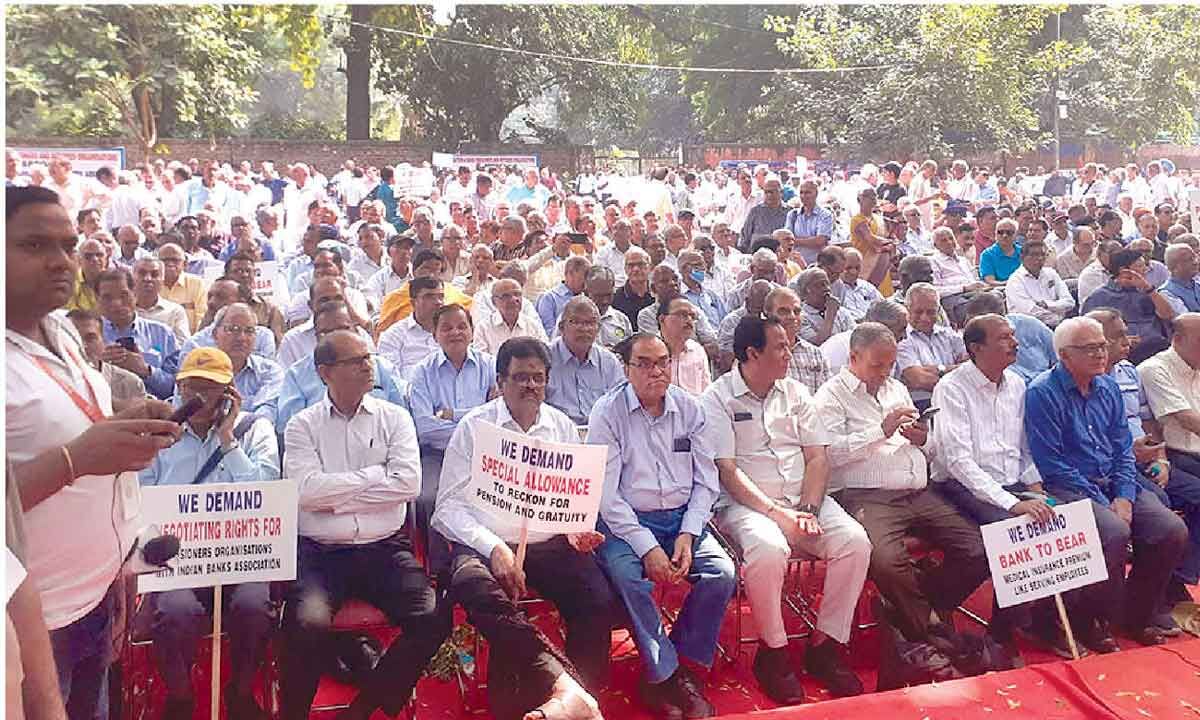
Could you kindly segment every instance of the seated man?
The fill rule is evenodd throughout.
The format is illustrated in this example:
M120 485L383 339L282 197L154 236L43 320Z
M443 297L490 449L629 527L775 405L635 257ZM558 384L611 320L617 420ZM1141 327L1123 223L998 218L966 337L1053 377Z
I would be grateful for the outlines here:
M314 351L314 362L328 390L322 401L298 413L285 429L285 475L299 486L299 538L296 580L290 591L283 622L282 689L283 719L307 719L323 666L313 660L322 656L330 623L345 600L356 596L379 608L402 632L381 658L343 717L366 720L377 708L394 717L408 701L418 678L451 630L451 617L439 604L404 526L408 503L419 496L421 482L417 435L406 409L369 396L375 384L374 359L367 342L352 331L336 331L322 338Z
M443 283L440 279L447 263L440 251L427 248L422 248L414 253L412 274L414 279L421 277L432 278L439 282L445 302L458 304L468 309L472 308L473 298L465 294L451 283ZM413 289L411 282L384 296L375 332L383 333L393 325L409 316L415 309L415 299L411 294Z
M255 259L248 254L238 253L228 259L225 264L226 277L234 280L246 290L248 290L251 298L247 304L255 315L256 325L269 329L274 336L276 343L281 342L285 331L285 318L280 308L274 303L264 298L253 289L257 271Z
M397 290L413 278L411 264L415 239L411 234L395 234L387 238L387 250L389 263L367 279L363 289L364 294L373 306L377 308L381 307L383 299L388 294Z
M290 304L284 311L287 327L292 328L311 319L311 303L306 301L307 292L310 285L323 278L336 278L343 281L343 291L346 302L355 313L359 325L365 329L370 329L370 319L374 310L362 292L354 286L352 276L347 274L344 261L340 252L334 249L320 249L314 257L311 275L303 278L299 287L293 293Z
M248 303L252 296L247 289L231 278L220 278L211 282L206 295L206 311L199 321L199 329L181 346L180 355L185 358L196 347L216 347L216 342L213 336L215 313L224 306L238 302ZM274 359L277 353L275 337L269 328L259 326L256 330L253 353Z
M1174 509L1182 511L1190 534L1190 544L1182 562L1175 570L1167 598L1170 604L1186 599L1183 584L1195 585L1200 579L1200 384L1197 379L1200 372L1200 313L1188 312L1176 317L1171 348L1145 361L1138 369L1150 408L1155 418L1162 426L1167 458L1170 462L1169 479L1165 488Z
M985 314L970 319L964 329L964 343L970 359L946 375L934 388L932 406L941 410L933 424L934 454L931 467L935 490L965 516L981 526L1024 513L1039 521L1053 520L1053 511L1043 500L1027 496L1029 492L1042 493L1041 480L1029 454L1023 429L1025 382L1008 367L1016 361L1017 345L1013 328L1002 314ZM998 642L1009 643L1015 628L1029 629L1030 619L1026 605L1001 610L994 606L989 632ZM1066 642L1054 625L1047 623L1037 628L1058 654L1068 658L1072 657Z
M732 561L706 529L720 489L703 411L697 398L670 383L670 359L666 345L656 336L638 332L619 347L628 379L601 398L591 410L587 442L609 446L600 527L606 538L597 557L631 616L634 637L644 668L641 696L656 714L668 718L703 718L716 714L691 671L680 662L682 658L707 668L713 663L720 626L736 584ZM676 583L685 579L693 586L668 637L653 595L654 583Z
M424 359L433 354L439 349L432 332L434 312L445 303L444 284L435 278L422 276L414 278L405 289L412 294L413 301L411 313L379 336L379 354L388 359L406 381L410 381L416 368Z
M320 377L311 353L285 370L279 396L276 423L276 431L281 440L289 421L300 411L321 401L325 394L325 386ZM386 358L375 355L375 371L376 383L370 394L378 399L408 408L409 387ZM314 334L318 343L326 336L339 330L350 331L355 330L345 302L331 301L319 306L314 315Z
M854 329L856 322L854 318L831 293L830 279L821 268L810 268L800 272L792 283L797 295L803 302L800 331L800 337L818 347L832 335Z
M718 370L722 372L731 368L734 360L732 349L733 335L737 325L741 319L747 316L754 317L760 316L763 311L766 297L776 287L772 282L765 280L756 280L751 286L747 294L745 304L730 312L721 322L718 333L718 343L719 353L717 363Z
M744 318L735 332L734 348L738 364L706 390L701 401L715 442L715 460L723 492L717 504L716 523L729 535L745 557L744 583L761 641L754 660L754 674L764 692L779 704L798 704L804 694L789 662L781 603L788 558L796 554L828 561L818 619L805 656L805 669L839 697L860 694L864 688L843 657L872 551L864 528L826 494L828 470L826 430L818 424L815 405L809 391L787 374L792 345L780 323L773 319ZM773 292L792 292L782 287Z
M1092 318L1067 318L1054 332L1060 363L1031 382L1026 395L1025 420L1027 440L1047 491L1061 503L1090 498L1108 569L1108 580L1067 594L1076 637L1092 650L1103 653L1119 649L1108 630L1109 621L1121 623L1133 638L1144 644L1161 644L1165 637L1150 622L1164 597L1165 588L1187 544L1187 527L1151 491L1138 487L1132 441L1118 385L1106 375L1108 345L1102 325ZM1126 581L1125 573L1130 539L1134 547L1132 572Z
M563 280L551 289L545 292L537 299L536 308L544 329L548 336L558 323L568 302L583 292L587 273L590 268L590 262L584 256L572 256L566 260L563 273Z
M166 400L174 394L174 377L179 365L179 344L173 331L165 324L136 316L133 277L129 270L122 268L103 272L98 276L96 289L99 311L103 319L102 332L106 344L102 359L137 375L144 383L148 392L160 399Z
M933 228L931 238L935 249L930 259L932 272L931 282L937 290L944 310L957 321L959 308L975 296L978 292L987 290L987 284L979 280L976 272L970 261L960 254L954 231L948 227Z
M67 313L67 317L72 321L78 333L84 356L88 363L100 372L111 389L114 412L122 412L130 403L146 399L146 393L143 381L132 372L103 361L105 343L102 336L102 319L96 312L80 309L74 309Z
M179 404L199 397L205 404L183 424L179 440L156 455L151 465L138 475L142 486L187 485L275 480L280 477L279 456L273 429L264 419L242 412L242 397L235 387L231 359L217 348L198 348L186 357L177 378ZM192 720L194 702L191 673L199 641L212 627L213 594L210 587L151 593L147 599L153 613L152 636L156 660L167 687L166 720ZM255 675L263 658L273 625L268 583L247 583L224 587L225 615L231 644L232 684L228 691L227 711L230 718L251 718L261 714L252 694Z
M1162 291L1177 314L1200 312L1200 280L1197 276L1200 271L1200 254L1186 244L1170 245L1165 249L1165 261L1171 277L1162 287Z
M836 246L830 246L820 251L817 256L817 262L833 280L831 284L831 292L845 310L849 312L856 322L860 322L871 304L883 299L878 288L860 277L862 266L862 254L856 249L851 247L843 248ZM834 270L840 268L840 272L835 274L827 268L830 264Z
M897 629L910 641L926 640L935 609L942 621L989 576L988 564L978 526L963 517L939 495L928 488L924 447L928 434L927 426L919 421L906 387L891 375L898 353L894 333L882 324L864 322L851 335L849 365L827 382L816 396L821 422L833 439L828 452L831 469L829 486L841 507L863 525L873 545L869 575L895 612ZM944 564L919 576L902 539L916 533L943 551Z
M1177 315L1167 298L1155 287L1149 284L1145 278L1146 264L1141 254L1132 250L1122 250L1111 255L1109 259L1109 267L1115 278L1093 292L1082 305L1082 311L1086 313L1098 308L1112 308L1121 314L1129 328L1130 333L1137 337L1138 341L1131 351L1130 361L1137 365L1147 358L1169 347L1169 324Z
M908 389L916 408L921 411L929 407L931 394L940 379L960 364L966 361L967 357L961 334L946 326L937 324L937 317L941 307L936 289L928 283L916 283L908 287L905 304L908 312L910 327L906 337L897 346L897 363L900 379Z
M1018 345L1017 358L1011 369L1023 378L1026 384L1042 372L1053 366L1058 359L1053 346L1053 332L1043 323L1033 316L1016 313L1008 313L1004 298L999 292L980 292L963 306L963 315L967 322L974 317L987 314L1004 315L1013 327Z
M766 317L774 319L780 323L787 335L791 350L787 376L803 384L814 396L820 386L831 376L828 364L821 349L799 336L803 313L800 300L794 291L786 287L780 287L772 290L766 297L763 309Z
M705 315L711 326L716 327L727 312L724 303L718 295L703 286L706 276L706 264L703 256L695 250L683 250L678 257L678 269L683 281L684 289L683 296Z
M659 335L666 345L670 356L670 375L671 383L686 390L694 395L700 395L712 382L708 356L703 349L692 337L701 312L684 297L680 296L658 304Z
M252 350L257 329L255 314L248 304L235 303L219 309L214 321L214 335L217 345L231 360L234 374L234 384L241 396L244 409L249 413L266 419L272 427L276 423L279 395L284 376L284 369L272 359L253 354Z
M1046 267L1046 244L1042 241L1029 240L1022 248L1021 265L1009 278L1005 286L1006 305L1014 312L1030 315L1040 320L1053 330L1077 305L1066 284L1053 268Z
M597 532L549 536L530 531L524 568L517 568L514 551L520 537L520 527L479 511L467 497L476 434L488 423L548 441L578 443L574 422L544 402L544 391L550 371L550 359L544 344L531 338L514 338L504 343L495 361L501 396L466 414L454 431L447 446L432 527L451 543L449 564L443 567L440 584L447 589L447 603L460 603L467 612L468 620L488 639L491 649L489 688L492 714L498 718L551 717L544 708L556 705L571 718L600 718L594 695L607 681L614 597L591 552L602 539ZM566 655L578 670L587 692L575 681L560 654L514 604L524 594L527 583L556 605L566 624Z
M615 277L612 270L600 265L593 265L587 274L584 294L595 303L600 314L600 325L598 341L603 347L610 350L623 340L633 334L632 326L628 317L612 305L615 294Z
M173 330L179 343L185 342L191 335L186 311L179 305L169 300L163 299L160 294L163 286L163 263L151 254L135 260L130 267L135 279L135 308L137 316L163 323Z
M355 326L361 329L368 325L363 316L347 299L345 278L340 277L322 276L315 279L308 288L307 293L309 306L314 309L327 302L337 301L346 303L351 315L351 319ZM281 367L289 367L302 358L311 355L316 343L311 315L306 321L287 331L279 347L276 358ZM365 329L361 332L369 339Z
M422 490L417 502L418 526L423 530L429 529L428 521L433 512L444 453L453 432L464 415L494 397L496 392L496 377L494 356L471 347L472 326L469 312L460 306L452 304L440 306L433 314L434 337L440 349L422 360L413 371L409 404L418 435L422 464Z
M527 306L520 282L509 278L499 278L490 284L490 288L486 291L481 289L475 297L477 310L482 304L482 294L488 292L495 308L474 325L474 346L479 350L494 355L505 341L514 337L530 337L545 342L549 341L536 313L525 313L522 306Z
M658 318L658 309L661 303L682 295L678 271L668 265L660 265L655 267L651 274L651 288L654 300L638 312L637 321L633 327L635 331L655 334L659 331ZM707 316L701 313L695 328L694 339L711 355L715 357L718 343L716 331L709 323Z
M620 364L616 356L596 343L599 330L599 314L594 303L585 296L573 297L564 308L559 324L560 336L550 344L551 371L546 391L546 402L566 414L577 425L586 425L590 413L598 399L622 381Z

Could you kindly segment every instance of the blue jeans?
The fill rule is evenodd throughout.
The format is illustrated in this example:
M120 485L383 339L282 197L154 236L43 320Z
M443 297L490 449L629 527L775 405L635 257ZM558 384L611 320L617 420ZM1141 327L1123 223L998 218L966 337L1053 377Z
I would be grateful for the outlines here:
M596 552L597 560L627 608L632 622L634 638L646 670L648 682L661 683L673 675L679 664L678 656L682 655L703 666L711 666L714 659L718 635L727 606L736 588L734 563L712 536L705 532L693 541L693 560L687 578L692 587L668 638L653 595L654 583L646 578L642 561L628 543L614 536L605 523L601 521L597 524L607 540ZM687 506L671 510L636 512L640 524L651 531L669 558L674 552L674 545Z
M69 720L108 720L108 674L112 660L112 618L119 583L115 583L97 606L79 620L49 633L58 675L60 690L65 703Z

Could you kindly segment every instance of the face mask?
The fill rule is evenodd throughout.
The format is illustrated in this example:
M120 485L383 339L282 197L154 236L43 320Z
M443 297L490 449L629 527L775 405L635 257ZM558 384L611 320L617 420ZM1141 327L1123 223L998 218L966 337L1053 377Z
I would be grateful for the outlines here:
M698 283L702 283L705 278L705 274L703 270L696 269L691 271L690 274L691 279Z

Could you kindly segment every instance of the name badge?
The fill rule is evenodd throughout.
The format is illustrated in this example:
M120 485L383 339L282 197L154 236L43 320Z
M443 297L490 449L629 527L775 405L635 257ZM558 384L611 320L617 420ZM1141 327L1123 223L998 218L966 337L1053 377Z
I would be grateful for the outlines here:
M753 418L752 414L747 412L735 412L733 416L733 421L738 422L752 420Z
M674 441L674 446L673 448L674 452L691 452L691 443L690 438L683 437L685 438L676 438Z

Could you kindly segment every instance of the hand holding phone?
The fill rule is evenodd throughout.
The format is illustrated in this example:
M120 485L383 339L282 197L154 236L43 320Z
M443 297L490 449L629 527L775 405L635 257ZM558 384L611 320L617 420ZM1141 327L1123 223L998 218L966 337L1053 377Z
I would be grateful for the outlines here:
M940 411L940 408L929 407L920 414L916 421L917 423L928 424L928 420Z

